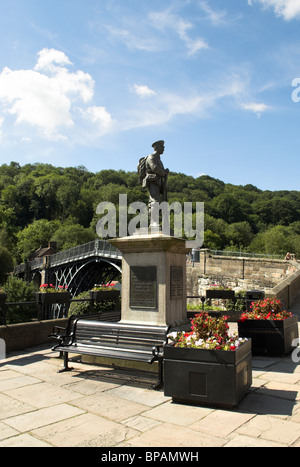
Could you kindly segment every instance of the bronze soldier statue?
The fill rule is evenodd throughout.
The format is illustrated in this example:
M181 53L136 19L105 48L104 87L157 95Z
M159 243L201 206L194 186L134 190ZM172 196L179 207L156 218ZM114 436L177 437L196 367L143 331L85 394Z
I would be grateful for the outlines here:
M167 178L169 173L169 169L165 169L160 157L163 153L165 148L164 141L160 140L153 143L152 146L154 149L153 153L140 160L143 164L143 168L141 178L142 186L147 188L149 193L149 208L150 220L151 218L151 213L155 202L167 201Z

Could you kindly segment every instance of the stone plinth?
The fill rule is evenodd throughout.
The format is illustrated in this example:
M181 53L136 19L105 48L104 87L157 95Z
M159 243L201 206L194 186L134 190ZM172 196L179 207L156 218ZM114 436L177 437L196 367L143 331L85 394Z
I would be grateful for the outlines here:
M183 324L187 321L186 302L186 253L185 240L159 233L155 234L136 235L110 240L111 244L122 252L122 299L121 322L177 326Z

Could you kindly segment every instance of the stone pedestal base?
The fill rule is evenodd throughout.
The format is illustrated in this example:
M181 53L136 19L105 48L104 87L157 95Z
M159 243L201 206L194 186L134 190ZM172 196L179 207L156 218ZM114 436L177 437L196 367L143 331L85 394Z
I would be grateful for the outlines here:
M177 326L187 322L186 299L186 255L188 251L185 246L185 240L159 233L155 234L136 235L110 240L110 243L122 252L122 299L121 322L146 324Z

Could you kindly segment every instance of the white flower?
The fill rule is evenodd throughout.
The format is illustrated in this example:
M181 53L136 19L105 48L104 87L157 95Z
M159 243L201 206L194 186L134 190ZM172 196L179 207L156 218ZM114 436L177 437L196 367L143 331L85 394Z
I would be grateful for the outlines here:
M173 332L169 334L168 333L167 337L174 340L177 338L178 333L177 332Z

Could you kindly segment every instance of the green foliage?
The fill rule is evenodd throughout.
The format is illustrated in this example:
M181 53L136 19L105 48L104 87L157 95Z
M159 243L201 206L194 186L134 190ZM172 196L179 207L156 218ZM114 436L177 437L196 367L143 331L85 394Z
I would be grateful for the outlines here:
M67 223L57 229L53 235L51 239L52 241L56 241L58 250L63 250L74 247L81 244L87 243L93 241L96 237L96 235L91 228L86 228L79 224Z
M90 300L79 302L71 302L71 304L68 312L68 316L76 315L81 315L94 313L98 313L106 311L113 311L116 307L116 302L107 300L97 303L96 302L92 305ZM76 299L90 299L89 292L90 291L86 291L76 296Z
M11 253L10 253L8 249L0 245L0 284L3 284L7 278L8 274L13 271L14 263L13 257Z
M18 247L21 259L24 261L27 258L35 251L40 247L46 246L56 230L58 229L60 225L59 221L51 221L44 219L40 219L30 224L25 228L18 233Z
M19 279L14 276L9 276L9 277L3 287L4 290L7 295L7 302L26 302L35 300L35 293L38 289L34 283L29 283L21 279ZM31 319L35 318L37 313L36 306L32 305L28 306L19 305L17 306L9 306L6 315L6 324L12 324L31 321Z
M0 245L8 249L17 263L24 260L39 247L45 247L50 240L57 240L59 250L87 242L96 238L96 225L99 217L96 213L96 207L102 200L118 204L119 194L128 194L128 204L138 200L147 203L148 194L138 183L138 176L136 172L126 172L122 170L103 170L97 173L91 173L84 166L63 168L41 163L27 164L22 167L16 162L0 165ZM213 249L234 249L274 254L284 254L288 251L300 255L299 235L300 231L300 191L283 191L273 192L260 190L253 185L239 186L228 184L206 175L196 178L180 173L170 172L168 179L169 202L205 202L205 247Z

